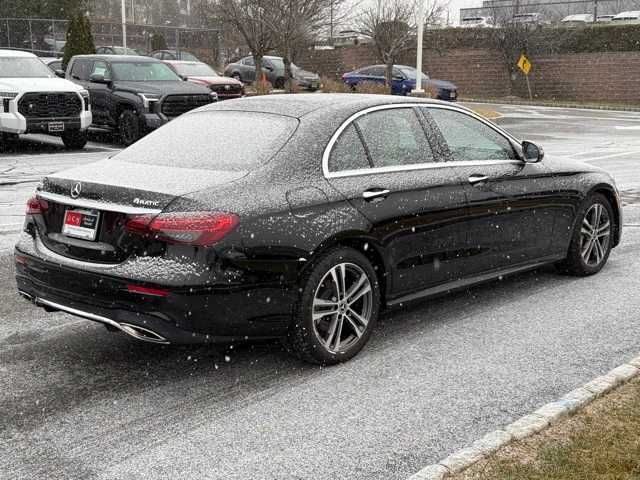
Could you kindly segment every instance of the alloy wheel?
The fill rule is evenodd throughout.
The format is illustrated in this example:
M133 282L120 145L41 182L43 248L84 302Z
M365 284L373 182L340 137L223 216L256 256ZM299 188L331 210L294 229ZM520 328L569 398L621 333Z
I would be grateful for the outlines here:
M331 268L323 277L315 292L312 309L312 318L315 335L320 342L328 352L333 353L344 352L357 343L367 329L373 310L373 295L371 283L369 277L361 267L353 263L341 263Z
M608 211L601 203L594 203L586 212L582 222L580 242L580 251L583 259L586 265L592 267L598 266L606 256L609 246L611 230L611 223Z

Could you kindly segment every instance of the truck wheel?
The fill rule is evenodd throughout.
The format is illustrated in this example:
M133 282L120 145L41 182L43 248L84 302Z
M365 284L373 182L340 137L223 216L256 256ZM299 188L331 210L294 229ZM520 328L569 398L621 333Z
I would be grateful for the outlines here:
M87 142L87 131L74 130L70 130L62 133L61 137L64 144L67 149L71 150L75 150L84 148Z
M118 122L118 130L121 142L124 146L129 146L137 141L141 136L140 122L136 113L133 110L127 109L120 114Z

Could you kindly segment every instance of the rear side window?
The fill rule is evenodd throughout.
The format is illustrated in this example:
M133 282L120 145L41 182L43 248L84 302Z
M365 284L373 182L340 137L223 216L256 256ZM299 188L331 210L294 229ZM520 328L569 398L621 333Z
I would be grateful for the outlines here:
M121 161L143 164L199 169L248 172L259 168L284 146L299 124L297 119L280 115L252 112L226 111L202 111L181 116L143 138L114 157Z
M429 108L428 111L445 139L454 161L476 161L499 160L509 160L518 158L509 140L491 127L467 114L455 111L443 109Z
M332 172L369 168L369 163L365 149L353 124L350 124L341 134L333 146L329 160L329 171Z
M367 149L374 167L382 167L399 166L434 162L434 156L423 129L414 110L410 108L395 108L371 112L357 119L356 123L362 134Z
M90 73L92 65L92 61L84 59L80 59L73 62L71 73L72 78L85 81L89 80Z

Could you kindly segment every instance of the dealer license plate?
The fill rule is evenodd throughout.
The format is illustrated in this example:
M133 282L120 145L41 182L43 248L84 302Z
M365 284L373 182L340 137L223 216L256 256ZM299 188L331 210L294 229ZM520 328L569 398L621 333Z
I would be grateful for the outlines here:
M63 122L52 122L48 123L48 131L51 132L62 132L65 130L65 126Z
M63 234L68 236L92 241L96 239L97 230L99 219L99 212L88 210L69 209L65 213L62 231Z

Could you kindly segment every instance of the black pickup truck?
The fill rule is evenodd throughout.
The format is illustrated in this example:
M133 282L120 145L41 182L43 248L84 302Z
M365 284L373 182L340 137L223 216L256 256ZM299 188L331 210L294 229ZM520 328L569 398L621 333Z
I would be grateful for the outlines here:
M111 130L118 133L123 144L129 146L145 134L187 111L217 101L217 95L206 87L184 81L166 64L156 59L138 56L104 55L78 55L71 58L66 71L66 78L82 86L89 91L93 118L92 126Z

